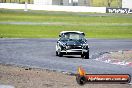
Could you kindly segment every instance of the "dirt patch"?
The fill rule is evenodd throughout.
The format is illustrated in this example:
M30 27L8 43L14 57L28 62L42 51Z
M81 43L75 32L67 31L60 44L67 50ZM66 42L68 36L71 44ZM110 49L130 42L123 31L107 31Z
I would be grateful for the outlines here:
M15 87L16 88L112 88L110 87L115 88L132 88L132 85L126 84L87 84L83 86L81 86L76 83L75 76L66 75L62 73L45 70L39 69L26 68L18 67L7 65L0 65L0 84L3 85L11 85Z
M118 60L122 61L131 62L132 62L132 50L125 50L123 51L113 52L104 54L106 58Z

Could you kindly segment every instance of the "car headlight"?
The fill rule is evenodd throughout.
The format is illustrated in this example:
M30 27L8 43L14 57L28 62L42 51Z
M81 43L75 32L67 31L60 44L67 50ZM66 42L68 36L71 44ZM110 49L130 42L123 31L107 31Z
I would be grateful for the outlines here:
M66 46L66 49L70 49L70 46Z
M88 44L84 44L82 45L84 49L85 49L89 48Z
M83 44L83 46L88 46L88 44Z

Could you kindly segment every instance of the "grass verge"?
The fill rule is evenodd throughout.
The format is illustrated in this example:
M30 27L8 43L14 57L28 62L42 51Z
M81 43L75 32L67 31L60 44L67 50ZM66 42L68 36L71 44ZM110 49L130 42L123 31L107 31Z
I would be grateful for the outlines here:
M65 30L66 31L72 31L70 30L74 31L78 30L79 31L83 31L86 35L86 37L91 38L132 38L132 29L131 31L132 26L102 26L104 27L100 26L76 26L78 25L74 26L67 26L59 25L61 26L55 25L45 25L47 26L39 25L10 25L0 24L1 29L0 30L0 37L2 38L6 38L4 37L9 38L57 38L59 33L60 32Z
M73 31L71 30L82 31L86 33L86 37L91 38L132 38L132 15L126 14L106 14L88 13L80 13L62 12L57 12L39 11L32 11L24 12L21 10L10 10L0 9L0 37L3 38L57 38L60 31L68 30ZM42 25L38 25L30 24L31 25L25 24L21 24L28 22L35 23L39 23L41 24ZM1 22L12 22L19 23L20 21L20 24L16 24L4 23ZM40 23L47 23L49 24L42 24Z

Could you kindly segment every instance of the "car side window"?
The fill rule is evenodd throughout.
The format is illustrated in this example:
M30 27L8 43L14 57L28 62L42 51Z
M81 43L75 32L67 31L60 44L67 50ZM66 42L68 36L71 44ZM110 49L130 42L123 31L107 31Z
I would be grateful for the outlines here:
M69 39L69 36L66 34L62 34L60 40L65 40Z

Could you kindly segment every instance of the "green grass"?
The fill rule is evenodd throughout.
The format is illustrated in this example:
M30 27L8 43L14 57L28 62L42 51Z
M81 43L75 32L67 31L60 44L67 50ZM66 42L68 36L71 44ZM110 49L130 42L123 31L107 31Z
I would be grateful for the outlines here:
M21 22L21 21L28 22L61 22L76 23L132 23L132 15L122 15L106 16L101 16L100 15L103 15L104 14L99 14L99 15L99 16L95 16L91 16L94 15L97 13L74 13L58 12L52 12L42 11L44 12L39 11L35 12L35 11L24 12L21 10L12 10L14 11L6 10L0 10L0 21L6 21L10 22L14 21ZM86 16L89 15L90 15L90 16Z
M88 13L75 13L61 12L57 12L39 11L34 11L24 12L21 10L4 10L0 9L0 22L22 22L41 23L45 23L45 22L49 23L49 25L38 25L18 24L20 25L14 24L0 24L0 37L3 38L57 38L59 34L59 32L68 30L81 31L85 32L87 38L132 38L132 15L126 14L107 14L108 16L103 16L106 15L106 14ZM96 14L98 16L93 16ZM54 24L50 24L51 23L56 23Z
M75 30L82 31L86 33L86 37L89 38L132 38L132 30L129 28L132 28L132 26L121 26L123 27L117 26L102 26L104 27L100 26L50 26L52 25L48 26L42 26L38 25L40 26L30 25L0 25L0 27L3 29L0 29L0 34L1 34L0 36L2 37L11 38L15 38L13 37L18 38L57 38L59 33L60 32L66 30L64 31L69 30L69 31L71 30Z
M91 0L92 2L92 6L97 6L102 7L100 6L104 7L108 7L108 0ZM121 5L122 1L120 0L110 0L112 1L110 7L121 7Z

